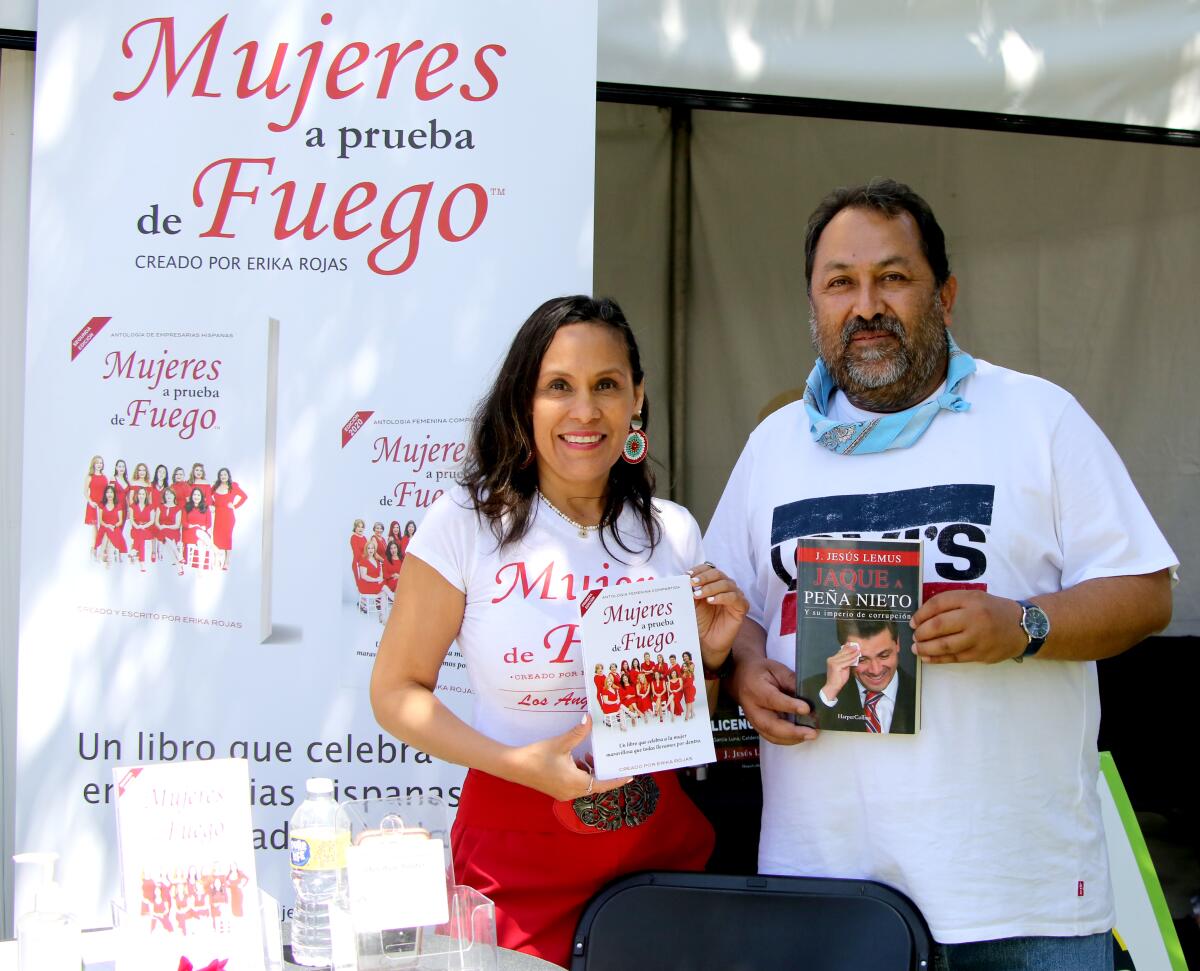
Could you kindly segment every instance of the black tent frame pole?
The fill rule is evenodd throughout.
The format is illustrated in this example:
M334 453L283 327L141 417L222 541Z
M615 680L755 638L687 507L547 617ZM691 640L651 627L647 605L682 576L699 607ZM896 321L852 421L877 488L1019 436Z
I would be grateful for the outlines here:
M0 28L0 50L19 50L34 51L36 47L36 31L7 28Z
M668 323L669 369L667 377L669 406L668 415L670 430L670 471L669 496L673 501L686 505L686 478L684 466L686 429L685 414L687 395L687 327L689 318L691 217L691 109L674 105L670 110L671 142Z
M597 101L697 110L731 111L990 131L1193 147L1200 147L1200 131L1150 126L976 111L758 94L739 94L719 91L601 82L597 86Z

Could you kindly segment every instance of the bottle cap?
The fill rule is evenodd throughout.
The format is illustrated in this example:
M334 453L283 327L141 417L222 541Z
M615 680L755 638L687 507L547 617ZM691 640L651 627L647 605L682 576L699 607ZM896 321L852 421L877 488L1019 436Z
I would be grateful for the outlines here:
M306 780L306 793L310 795L332 795L334 789L333 780L325 777L311 777Z
M53 852L28 852L14 855L13 859L16 864L27 864L41 868L40 881L34 893L34 911L45 914L57 914L66 912L66 903L62 889L54 880L54 867L59 855Z

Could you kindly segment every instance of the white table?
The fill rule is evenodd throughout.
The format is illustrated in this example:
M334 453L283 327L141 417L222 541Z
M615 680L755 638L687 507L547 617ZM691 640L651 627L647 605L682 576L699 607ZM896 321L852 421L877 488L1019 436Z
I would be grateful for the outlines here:
M99 929L84 932L82 936L85 971L115 971L113 934L111 929ZM561 971L558 966L526 954L497 947L499 971ZM17 971L17 949L15 941L0 941L0 971ZM288 971L301 967L285 962L284 968Z

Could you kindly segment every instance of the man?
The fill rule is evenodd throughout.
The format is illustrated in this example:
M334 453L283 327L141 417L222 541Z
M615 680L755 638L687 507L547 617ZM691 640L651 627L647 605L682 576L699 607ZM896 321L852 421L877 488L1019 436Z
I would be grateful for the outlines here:
M915 683L899 669L900 646L896 622L840 616L836 622L836 634L841 647L826 660L826 671L805 679L800 685L800 695L812 705L819 727L873 733L910 733L914 731Z
M755 430L733 472L706 536L706 552L746 591L751 606L734 650L731 690L760 734L764 798L759 871L872 879L895 886L915 900L938 943L935 966L948 969L1110 968L1113 910L1096 782L1098 698L1094 660L1119 653L1167 624L1170 616L1170 572L1177 563L1108 442L1071 396L1048 382L970 358L949 336L958 285L947 261L943 233L928 205L906 185L880 181L830 194L809 219L805 252L812 340L819 356L803 399L773 414ZM811 710L794 692L795 538L811 534L920 538L925 542L924 603L912 620L914 651L924 660L921 732L882 743L852 733L819 733L794 721ZM863 492L868 481L887 491Z

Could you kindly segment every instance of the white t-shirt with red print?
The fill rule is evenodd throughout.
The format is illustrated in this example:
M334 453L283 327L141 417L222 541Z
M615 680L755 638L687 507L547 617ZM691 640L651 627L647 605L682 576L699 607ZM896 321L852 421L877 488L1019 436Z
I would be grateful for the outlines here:
M474 694L473 726L487 736L509 745L521 745L560 734L580 723L592 684L590 671L585 678L580 639L580 603L590 589L644 579L677 576L704 561L699 527L686 509L667 500L653 500L662 530L656 547L650 554L639 518L626 508L617 525L632 554L618 546L608 531L588 531L586 536L536 498L530 529L520 541L500 549L488 523L477 515L464 488L456 487L436 500L406 551L429 565L466 596L464 619L457 640Z

